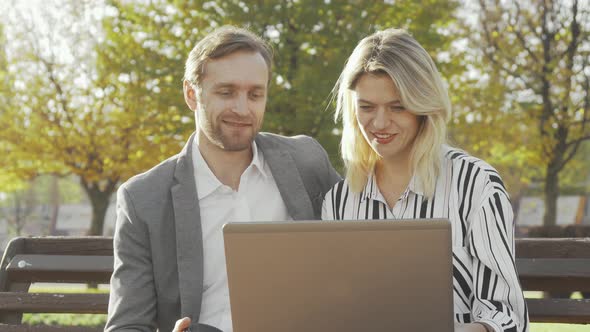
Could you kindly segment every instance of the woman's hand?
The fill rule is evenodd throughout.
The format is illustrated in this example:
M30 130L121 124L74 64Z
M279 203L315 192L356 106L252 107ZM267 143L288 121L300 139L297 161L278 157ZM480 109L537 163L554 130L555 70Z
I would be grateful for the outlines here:
M184 317L184 318L177 320L175 324L174 328L172 332L182 332L189 328L191 323L191 319L187 317Z

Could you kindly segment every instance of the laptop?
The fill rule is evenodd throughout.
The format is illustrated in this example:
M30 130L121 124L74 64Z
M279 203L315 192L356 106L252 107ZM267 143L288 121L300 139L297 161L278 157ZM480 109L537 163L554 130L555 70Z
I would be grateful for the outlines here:
M291 332L426 331L453 332L451 227L448 220L432 219L390 220L228 223L223 227L233 332Z

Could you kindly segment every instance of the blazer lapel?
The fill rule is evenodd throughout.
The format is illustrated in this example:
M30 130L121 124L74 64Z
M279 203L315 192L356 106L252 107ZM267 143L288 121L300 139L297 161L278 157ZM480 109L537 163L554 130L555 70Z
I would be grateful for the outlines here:
M203 285L203 248L199 206L197 196L192 159L192 150L195 134L193 134L179 155L174 177L177 183L171 189L174 211L176 235L176 248L181 306L181 317L190 317L196 323L199 317L201 304L201 297Z
M276 183L290 215L295 220L309 220L314 219L313 206L305 187L301 176L290 153L275 146L270 138L258 135L256 141L260 147L269 166Z

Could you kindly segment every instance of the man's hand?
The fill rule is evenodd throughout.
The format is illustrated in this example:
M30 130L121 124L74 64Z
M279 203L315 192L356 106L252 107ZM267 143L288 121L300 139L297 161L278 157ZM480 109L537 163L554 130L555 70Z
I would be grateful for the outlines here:
M184 330L189 328L191 323L191 319L187 317L184 317L184 318L177 320L175 324L174 328L172 332L183 332Z

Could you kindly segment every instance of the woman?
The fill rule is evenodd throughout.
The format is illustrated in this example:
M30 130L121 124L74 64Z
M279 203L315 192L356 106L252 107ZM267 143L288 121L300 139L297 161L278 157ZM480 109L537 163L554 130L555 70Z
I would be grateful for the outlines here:
M456 331L528 331L528 313L514 265L514 246L513 213L507 192L497 171L486 163L446 144L446 125L451 109L448 94L436 67L429 55L406 31L388 28L361 40L350 57L335 88L338 92L336 118L342 117L343 125L341 151L346 167L346 178L326 194L321 217L326 220L365 219L448 218L452 223L454 303Z

